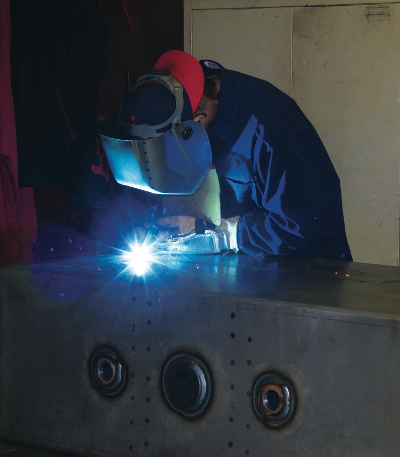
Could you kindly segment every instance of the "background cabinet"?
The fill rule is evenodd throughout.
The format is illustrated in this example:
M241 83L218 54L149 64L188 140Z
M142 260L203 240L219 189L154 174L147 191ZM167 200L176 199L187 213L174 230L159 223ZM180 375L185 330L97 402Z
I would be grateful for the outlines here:
M226 67L268 80L289 95L293 97L316 128L327 149L341 181L346 230L354 261L398 266L399 258L399 173L400 117L400 3L335 5L303 7L296 1L185 0L185 50L192 53L196 58L216 60Z

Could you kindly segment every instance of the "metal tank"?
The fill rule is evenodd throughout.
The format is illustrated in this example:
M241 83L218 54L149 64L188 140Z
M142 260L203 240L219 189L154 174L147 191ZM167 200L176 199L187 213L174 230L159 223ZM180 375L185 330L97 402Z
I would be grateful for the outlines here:
M0 268L0 439L83 455L104 457L119 456L186 457L214 456L373 456L398 457L400 449L400 272L399 268L340 262L289 258L258 258L231 254L220 256L160 256L145 274L138 276L117 256L103 256Z

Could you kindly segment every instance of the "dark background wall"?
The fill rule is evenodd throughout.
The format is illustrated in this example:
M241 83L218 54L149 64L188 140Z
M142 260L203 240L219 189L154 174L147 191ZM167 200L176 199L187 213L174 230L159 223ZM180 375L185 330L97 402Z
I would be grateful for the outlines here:
M105 56L107 71L102 80L99 96L99 121L120 107L125 93L126 72L129 72L129 89L133 89L136 79L152 68L160 55L171 49L183 49L183 0L100 0L100 9L105 22L108 38L108 50ZM111 177L105 185L110 193L110 199L108 207L97 208L71 204L67 183L62 186L34 188L34 193L38 225L38 238L34 250L35 260L48 260L110 252L108 246L115 246L123 244L122 240L130 229L130 221L135 218L139 200L143 207L150 207L153 202L151 197L116 184Z

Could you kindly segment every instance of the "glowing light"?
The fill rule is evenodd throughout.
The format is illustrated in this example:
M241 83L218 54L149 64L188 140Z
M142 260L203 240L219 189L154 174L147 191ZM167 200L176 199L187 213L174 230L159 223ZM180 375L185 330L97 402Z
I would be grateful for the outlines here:
M154 260L154 256L152 252L152 246L145 243L141 244L136 242L130 246L130 251L126 251L124 254L124 258L128 263L130 268L136 275L141 276L146 273Z

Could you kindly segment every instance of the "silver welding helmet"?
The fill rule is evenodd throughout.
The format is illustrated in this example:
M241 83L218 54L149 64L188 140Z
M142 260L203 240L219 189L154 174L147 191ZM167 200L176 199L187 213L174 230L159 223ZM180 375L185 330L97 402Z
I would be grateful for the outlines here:
M153 193L161 194L189 195L196 192L205 180L212 163L211 149L206 131L200 124L192 120L181 122L181 118L184 102L182 85L177 79L170 75L149 74L142 77L138 80L135 87L148 83L157 83L162 85L174 95L176 104L175 111L168 120L158 125L134 124L122 121L119 115L117 120L132 140L112 138L99 133L99 137L107 158L108 163L115 178L118 183ZM163 132L159 130L165 129L170 123L171 129Z

